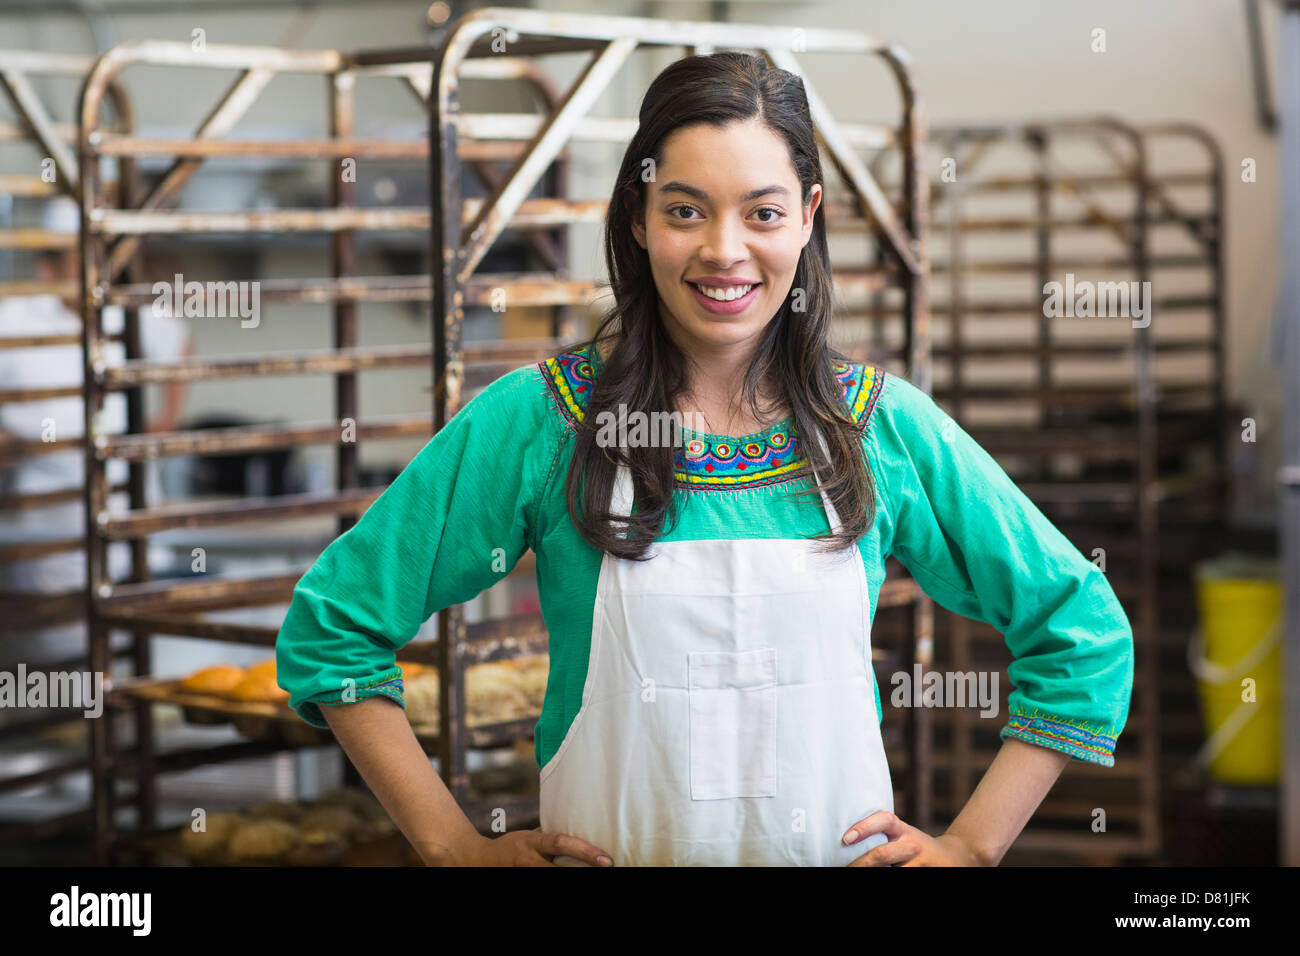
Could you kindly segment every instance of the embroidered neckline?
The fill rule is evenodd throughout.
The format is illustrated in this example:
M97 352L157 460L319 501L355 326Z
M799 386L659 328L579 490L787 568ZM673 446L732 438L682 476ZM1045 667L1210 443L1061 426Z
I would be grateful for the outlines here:
M792 428L792 420L786 417L756 432L738 436L694 430L682 424L681 430L684 435L712 443L720 442L732 445L741 445L768 440L773 434L779 432L788 434ZM598 349L589 354L589 364L593 371L593 378L598 377L603 367L603 362ZM785 435L779 435L779 444L784 445ZM586 349L578 349L578 353L586 354ZM584 396L590 393L584 389ZM585 400L582 405L585 411Z
M771 437L772 433L779 431L789 431L792 423L789 418L785 418L757 432L740 436L734 436L710 433L695 430L682 425L681 430L684 434L708 441L742 444L760 441L765 441Z
M756 433L740 436L710 434L682 427L683 447L673 450L677 486L699 489L754 488L803 477L810 470L791 420L786 418ZM602 364L598 352L590 355L585 347L565 352L539 363L540 370L559 409L571 427L583 421L590 392ZM844 391L844 401L861 432L865 428L883 387L886 371L875 366L837 362L833 370Z

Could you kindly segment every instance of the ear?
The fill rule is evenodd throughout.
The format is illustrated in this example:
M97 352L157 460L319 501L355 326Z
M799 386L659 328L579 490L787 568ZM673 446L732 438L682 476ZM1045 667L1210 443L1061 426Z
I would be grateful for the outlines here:
M808 204L804 207L802 228L803 234L803 246L807 244L811 236L814 215L820 204L823 193L821 184L813 184L810 190L810 198Z
M631 227L632 232L636 240L643 250L647 249L646 230L643 213L637 212L633 217Z

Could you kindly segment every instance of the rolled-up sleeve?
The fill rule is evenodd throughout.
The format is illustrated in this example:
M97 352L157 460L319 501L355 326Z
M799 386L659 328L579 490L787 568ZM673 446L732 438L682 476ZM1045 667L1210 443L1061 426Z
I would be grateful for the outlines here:
M1116 741L1127 720L1133 680L1133 638L1131 625L1104 572L1077 549L1020 490L995 460L924 392L905 379L889 375L868 431L868 450L877 482L885 491L890 541L885 547L907 567L927 595L950 611L990 624L1002 634L1011 653L1009 716L999 735L1057 750L1083 761L1113 767Z
M327 727L318 707L383 695L405 707L396 652L417 634L422 624L443 608L469 600L505 577L529 546L532 501L550 463L544 386L534 368L522 368L500 378L472 400L430 440L351 529L333 541L298 582L276 641L277 681L290 695L289 705L310 725Z

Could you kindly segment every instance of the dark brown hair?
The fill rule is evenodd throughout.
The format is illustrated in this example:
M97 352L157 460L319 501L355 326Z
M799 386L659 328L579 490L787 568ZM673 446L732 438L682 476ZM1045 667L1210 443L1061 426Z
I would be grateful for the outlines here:
M643 220L648 191L641 175L645 158L660 164L665 140L677 129L702 123L716 127L756 118L786 142L805 206L811 201L811 187L822 182L819 155L804 87L798 75L772 67L760 56L730 51L675 60L654 79L641 103L638 128L623 157L604 224L605 259L615 301L586 345L591 353L608 341L613 345L590 392L566 481L566 507L583 537L596 548L621 558L646 559L647 549L668 522L675 521L673 447L608 447L596 442L600 413L622 407L649 415L673 411L686 383L686 360L663 327L648 254L637 242L631 226ZM815 212L811 234L800 255L791 288L803 290L804 311L793 312L790 294L767 326L743 382L742 400L761 419L757 395L767 382L790 409L793 430L841 519L841 534L818 536L830 551L849 546L864 535L874 517L875 493L857 425L849 415L832 363L848 359L830 347L833 287L822 203ZM619 462L626 462L633 479L635 511L625 523L609 513L610 495ZM813 434L813 424L821 431L831 455L828 462ZM814 486L801 494L817 494Z

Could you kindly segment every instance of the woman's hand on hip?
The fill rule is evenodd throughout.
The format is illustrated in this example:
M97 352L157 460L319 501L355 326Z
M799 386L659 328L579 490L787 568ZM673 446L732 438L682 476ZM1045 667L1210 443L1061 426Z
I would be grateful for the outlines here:
M844 843L852 845L875 833L884 833L889 841L873 848L852 862L849 866L982 866L975 851L963 838L951 833L946 833L936 837L908 824L890 811L877 811L853 825L845 834Z
M482 837L451 861L454 865L481 866L554 866L553 858L557 856L571 857L594 866L613 866L613 861L604 851L574 836L532 829L511 831L494 838Z

